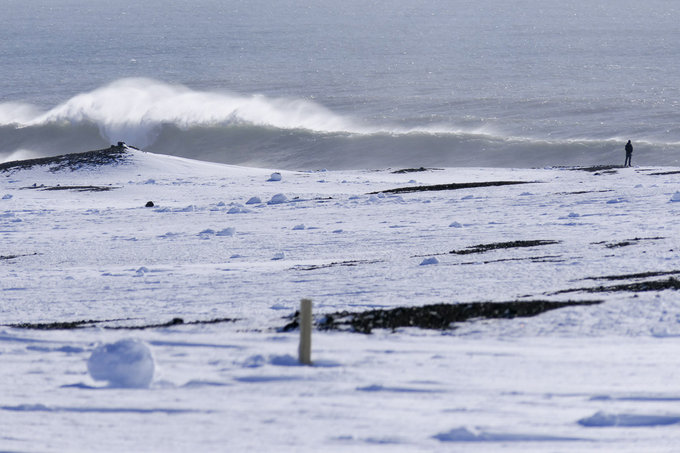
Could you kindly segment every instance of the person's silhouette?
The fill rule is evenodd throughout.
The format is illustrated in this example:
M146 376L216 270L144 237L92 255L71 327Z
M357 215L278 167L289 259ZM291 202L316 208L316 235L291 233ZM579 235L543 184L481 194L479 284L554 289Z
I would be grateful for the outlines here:
M629 139L627 143L625 146L626 157L625 158L624 167L628 167L632 166L631 161L632 159L633 147L630 140Z

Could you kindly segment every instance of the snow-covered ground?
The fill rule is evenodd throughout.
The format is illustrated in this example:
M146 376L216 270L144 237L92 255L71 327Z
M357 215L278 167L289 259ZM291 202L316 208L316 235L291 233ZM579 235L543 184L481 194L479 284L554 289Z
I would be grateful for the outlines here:
M388 170L289 172L205 163L131 150L128 164L50 173L43 167L0 173L0 360L0 451L444 451L676 451L680 441L680 299L674 289L647 291L638 283L674 285L673 272L680 269L680 175L677 168L644 167L594 171L566 169L444 169L399 173ZM317 318L326 313L442 303L603 300L602 304L566 307L529 318L468 321L446 331L406 328L365 334L314 331L312 366L297 365L298 332L280 332L303 298L312 298ZM491 181L523 181L527 184L392 194L375 192L401 187ZM555 241L544 245L453 255L475 245L530 240ZM10 324L90 321L96 326L66 330L21 329ZM111 191L43 190L58 186L111 187ZM185 324L145 329L112 329L166 323L181 317ZM618 286L617 291L589 292L578 289ZM204 324L190 322L227 319L236 321Z

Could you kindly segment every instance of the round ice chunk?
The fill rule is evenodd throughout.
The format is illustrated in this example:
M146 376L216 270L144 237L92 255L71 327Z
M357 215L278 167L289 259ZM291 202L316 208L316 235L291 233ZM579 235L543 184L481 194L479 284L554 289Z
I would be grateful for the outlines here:
M134 339L124 339L114 343L102 344L95 348L87 363L89 374L95 380L108 382L111 387L130 388L148 388L152 381L155 367L154 360L150 349L147 344L140 340Z
M277 172L273 173L272 173L268 181L273 182L282 180L282 176L281 173Z

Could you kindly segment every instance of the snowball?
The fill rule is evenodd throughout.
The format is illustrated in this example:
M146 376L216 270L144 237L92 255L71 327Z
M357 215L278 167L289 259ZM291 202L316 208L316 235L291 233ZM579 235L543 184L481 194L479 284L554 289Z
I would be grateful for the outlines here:
M235 232L235 228L233 227L229 227L215 233L216 236L234 236Z
M420 264L421 266L428 265L432 265L439 264L439 260L435 257L431 257L423 260Z
M114 343L99 345L93 352L87 363L88 372L95 381L107 381L111 387L130 388L148 388L153 378L155 365L151 351L147 344L138 339L124 339Z
M278 194L274 195L268 203L268 204L272 205L277 204L287 203L288 199L285 195L280 193L281 194Z
M259 197L255 196L252 196L246 203L246 205L257 204L263 203Z
M282 176L281 173L277 172L274 173L273 172L268 180L268 181L273 182L282 180Z
M670 201L673 202L680 202L680 191L676 191L672 197L671 197Z

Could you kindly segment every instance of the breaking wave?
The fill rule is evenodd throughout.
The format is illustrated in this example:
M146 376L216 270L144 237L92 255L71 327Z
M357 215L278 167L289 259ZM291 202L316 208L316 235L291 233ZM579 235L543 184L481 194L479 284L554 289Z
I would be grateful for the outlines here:
M261 95L244 96L226 92L198 91L149 79L136 78L119 80L95 90L77 95L52 109L44 110L30 104L12 103L0 104L0 162L27 156L36 157L97 149L121 141L152 152L225 163L297 169L324 168L371 168L397 166L471 166L530 167L556 165L584 165L618 163L621 159L622 138L547 141L517 137L508 137L482 130L463 130L447 126L410 127L368 124L364 121L334 113L320 104L304 99L272 98ZM646 164L675 165L680 164L680 143L638 143L646 152Z

